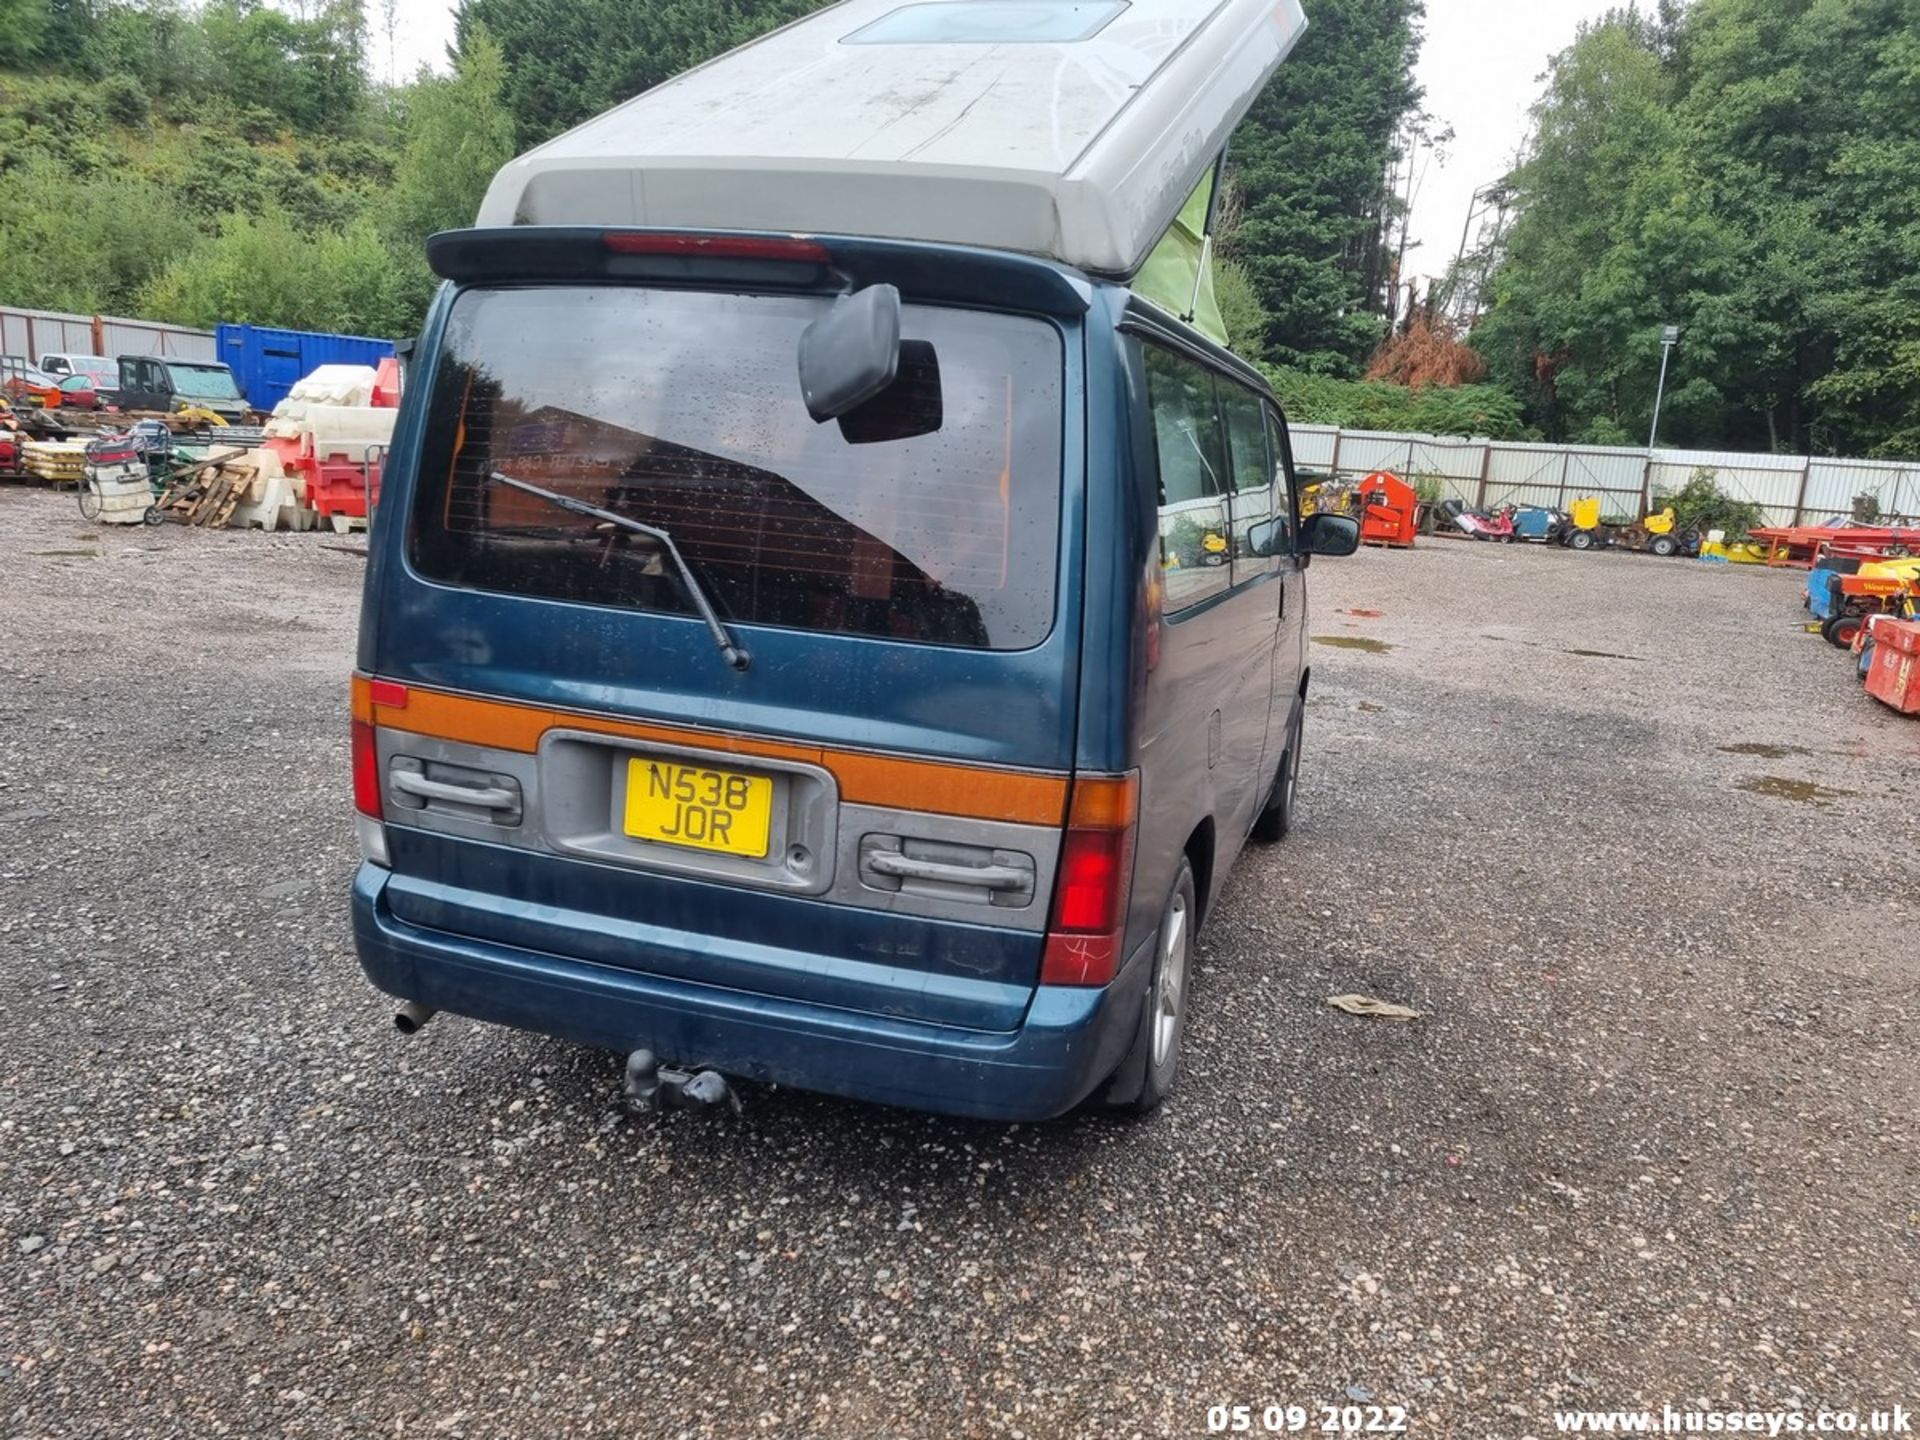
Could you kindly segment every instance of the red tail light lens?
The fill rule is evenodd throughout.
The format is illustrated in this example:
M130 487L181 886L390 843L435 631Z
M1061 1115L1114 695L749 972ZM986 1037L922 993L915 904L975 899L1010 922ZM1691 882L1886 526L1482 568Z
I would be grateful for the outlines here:
M832 258L825 246L816 241L796 237L707 235L666 232L612 232L603 237L606 250L618 254L703 256L722 259L775 260L825 264Z
M1063 847L1053 929L1084 934L1103 933L1114 928L1119 900L1124 896L1123 870L1130 851L1126 832L1109 830L1069 831Z
M1067 829L1064 833L1052 916L1042 963L1041 984L1101 987L1111 982L1119 966L1131 886L1133 837L1137 815L1137 776L1081 778L1074 782Z
M382 819L382 792L374 728L368 721L354 720L351 726L352 769L355 807L359 813L375 820Z

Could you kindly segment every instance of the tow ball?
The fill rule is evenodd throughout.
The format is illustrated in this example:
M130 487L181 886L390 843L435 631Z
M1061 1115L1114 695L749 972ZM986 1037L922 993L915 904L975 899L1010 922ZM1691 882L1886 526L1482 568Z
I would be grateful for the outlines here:
M624 1098L627 1109L633 1114L651 1114L670 1109L712 1111L724 1108L737 1115L742 1111L741 1101L720 1072L710 1069L691 1072L661 1065L657 1056L649 1050L639 1049L629 1055L625 1069Z

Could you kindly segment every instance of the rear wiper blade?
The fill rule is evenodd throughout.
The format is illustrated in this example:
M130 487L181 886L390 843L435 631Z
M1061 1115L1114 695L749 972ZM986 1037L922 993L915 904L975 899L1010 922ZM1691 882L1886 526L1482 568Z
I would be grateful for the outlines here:
M749 653L736 642L722 621L669 533L665 530L494 470L490 476L492 482L502 484L545 501L561 509L647 537L660 545L672 559L682 585L698 612L726 663L737 671L745 671L752 661Z

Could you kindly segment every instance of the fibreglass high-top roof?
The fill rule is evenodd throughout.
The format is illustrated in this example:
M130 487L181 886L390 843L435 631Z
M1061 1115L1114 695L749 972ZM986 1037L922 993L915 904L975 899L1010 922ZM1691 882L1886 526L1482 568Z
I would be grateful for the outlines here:
M1140 267L1307 24L1298 0L844 0L659 86L506 164L480 207L478 225L590 225L843 234L976 245L1050 256L1093 273L1128 278Z

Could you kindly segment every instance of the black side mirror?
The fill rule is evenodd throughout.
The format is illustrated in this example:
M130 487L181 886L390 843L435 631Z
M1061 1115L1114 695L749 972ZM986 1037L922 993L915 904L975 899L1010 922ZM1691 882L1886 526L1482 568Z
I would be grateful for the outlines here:
M1282 521L1268 520L1251 526L1247 533L1247 552L1254 558L1269 558L1277 553Z
M1321 513L1309 517L1302 526L1301 537L1303 554L1334 558L1352 556L1360 545L1360 526L1358 521L1349 516Z
M893 285L874 285L837 300L829 312L806 327L799 342L799 375L803 397L812 418L821 423L847 414L891 387L899 371L901 343L901 297Z

